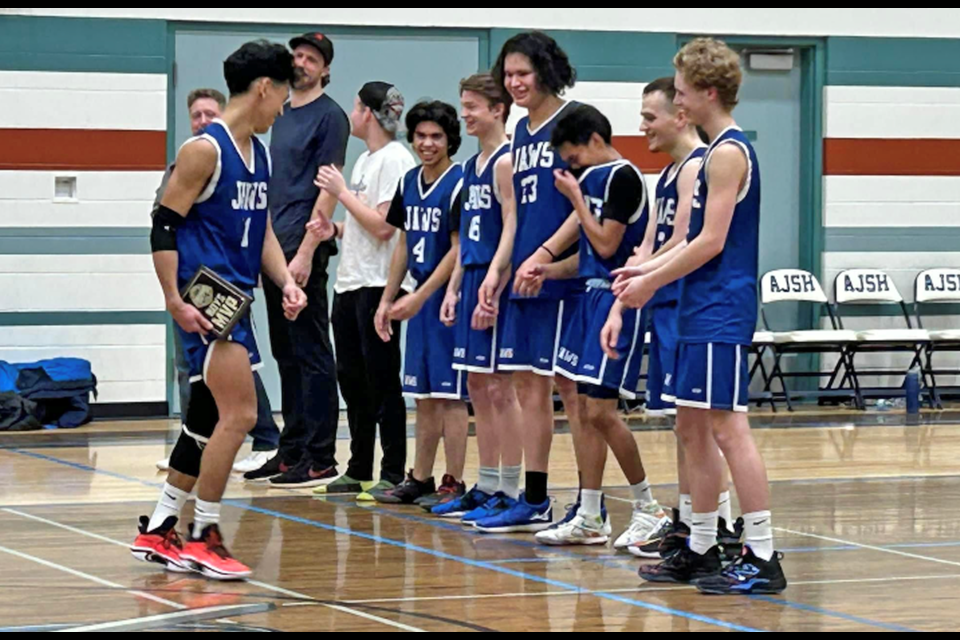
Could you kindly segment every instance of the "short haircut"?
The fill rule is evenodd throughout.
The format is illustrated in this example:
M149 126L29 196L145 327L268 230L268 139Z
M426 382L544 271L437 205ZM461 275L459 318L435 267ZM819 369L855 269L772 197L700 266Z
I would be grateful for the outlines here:
M245 44L224 61L224 75L231 97L245 94L256 80L266 77L277 83L292 83L294 78L293 56L285 46L262 40L258 40Z
M593 106L585 104L579 104L568 112L557 124L551 136L551 145L558 150L564 144L569 144L577 146L588 144L595 133L599 135L607 145L612 144L612 127L609 119Z
M668 103L672 106L676 97L676 90L674 78L670 77L664 77L653 81L645 86L643 93L644 97L658 92L663 93L666 98Z
M460 94L469 91L482 95L487 101L489 106L492 108L498 105L504 105L503 120L505 124L509 118L512 104L512 99L509 94L505 89L503 83L498 83L490 73L481 73L469 77L461 81L460 86Z
M227 102L225 96L219 91L215 89L205 88L199 88L190 92L187 99L187 103L188 109L191 109L196 101L202 99L211 99L217 102L222 111L225 107Z

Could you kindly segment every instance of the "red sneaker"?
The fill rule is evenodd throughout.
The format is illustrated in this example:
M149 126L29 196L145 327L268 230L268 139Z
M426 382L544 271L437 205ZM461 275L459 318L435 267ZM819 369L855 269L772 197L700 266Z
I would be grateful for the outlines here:
M160 527L153 531L148 531L149 521L147 516L140 517L139 534L131 548L132 555L138 560L162 565L169 571L176 573L190 573L192 570L187 562L182 559L183 544L176 530L178 518L171 516Z
M203 530L200 540L193 540L193 524L190 528L191 540L187 542L181 555L184 561L194 563L196 570L206 577L214 580L227 581L242 580L253 574L249 568L233 558L225 546L218 525L211 525Z

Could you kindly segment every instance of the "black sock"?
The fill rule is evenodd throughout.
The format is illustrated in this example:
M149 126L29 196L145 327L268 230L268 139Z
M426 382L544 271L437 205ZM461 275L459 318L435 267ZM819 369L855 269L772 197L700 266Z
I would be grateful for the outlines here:
M529 505L542 505L547 499L548 474L537 472L526 472L526 500Z

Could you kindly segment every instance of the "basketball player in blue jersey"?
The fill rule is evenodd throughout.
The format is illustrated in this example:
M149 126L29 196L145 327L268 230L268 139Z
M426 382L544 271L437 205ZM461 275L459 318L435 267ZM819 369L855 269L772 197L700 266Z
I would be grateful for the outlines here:
M404 395L417 401L416 457L413 471L399 487L372 495L379 502L393 504L412 504L438 492L432 474L440 439L444 439L447 469L444 483L455 498L464 494L463 478L468 426L468 415L465 401L464 374L453 369L454 329L441 323L440 316L447 285L456 263L459 247L453 243L452 211L457 205L462 186L462 167L451 159L462 143L457 111L450 105L435 101L416 104L406 116L407 135L421 163L402 178L386 220L400 231L401 237L391 263L389 278L375 320L376 331L385 342L389 342L393 331L391 321L408 321L403 376ZM408 271L417 284L414 292L397 300L403 280Z
M516 229L516 206L513 189L513 168L505 125L509 116L511 100L505 89L489 74L477 74L461 82L461 116L469 134L479 139L482 151L466 162L459 215L459 253L457 266L448 286L441 317L444 323L455 328L454 368L467 372L469 393L475 412L480 466L478 484L463 497L432 509L434 515L445 518L457 518L467 525L502 502L519 500L523 457L520 407L511 377L497 371L497 355L502 327L499 315L508 295L512 253Z
M706 148L696 129L674 103L676 93L673 77L657 79L644 88L641 131L645 134L650 151L668 153L673 161L661 174L658 180L655 203L642 250L629 261L628 266L644 266L644 270L655 270L686 244L694 186ZM646 311L650 321L650 356L648 365L647 412L653 415L676 415L673 386L676 374L676 362L679 282L659 290ZM645 542L628 546L627 551L641 558L657 558L671 554L685 544L689 535L693 507L681 441L677 439L680 503L671 521ZM725 554L737 555L739 536L732 520L728 477L725 472L720 495L720 519L718 538ZM604 349L611 357L617 357L615 349L616 335L622 328L621 305L617 304L605 329Z
M556 188L553 171L567 168L550 144L551 133L557 122L572 106L561 95L575 84L575 72L567 56L552 38L538 31L517 35L506 42L493 69L493 76L504 86L515 103L530 113L518 123L512 142L515 196L517 201L517 231L513 254L514 285L507 307L501 310L503 329L497 364L502 371L512 371L523 415L526 471L526 491L515 505L477 521L476 528L485 533L536 533L552 526L553 514L547 490L549 458L554 427L553 392L558 339L566 320L570 319L576 303L570 297L577 288L561 281L544 282L541 267L573 254L579 228L569 200ZM578 429L576 384L562 377L556 380L572 429Z
M239 322L227 339L215 340L209 333L213 328L200 312L181 298L180 292L200 268L205 266L252 297L262 271L283 290L285 316L293 321L306 306L306 297L292 278L267 212L267 190L271 172L269 152L255 135L267 133L286 102L293 73L292 55L282 46L260 41L244 45L224 62L224 74L231 96L222 118L207 126L204 134L187 142L178 153L176 166L155 217L151 239L156 270L191 368L192 396L184 428L171 456L171 471L153 516L141 518L140 534L131 549L137 559L158 563L175 572L197 572L216 580L233 580L247 578L251 570L228 554L219 529L221 501L236 453L257 420L257 402L252 372L261 362L249 314ZM176 532L177 516L196 484L195 520L185 546Z
M630 485L633 499L633 515L629 529L614 542L617 550L648 540L667 520L659 504L654 500L635 439L617 411L620 397L635 398L643 356L643 333L639 311L630 310L623 314L625 328L616 347L619 357L611 360L601 349L600 334L617 299L611 290L612 272L625 265L644 238L649 216L647 189L642 173L612 147L612 126L606 117L591 105L576 105L563 116L552 133L551 145L573 172L558 169L555 173L556 185L573 206L581 227L578 256L544 267L548 279L565 276L580 276L587 289L561 338L556 373L578 383L581 426L575 434L581 485L581 504L573 520L537 534L537 542L549 545L600 545L608 543L611 531L602 511L602 484L608 446L612 449Z
M765 464L749 431L747 354L756 323L760 208L760 171L755 151L732 117L742 79L739 55L720 41L702 37L686 45L675 57L677 104L695 124L701 126L711 140L694 188L688 244L661 268L643 276L631 268L621 273L614 287L623 304L637 309L649 303L659 289L684 277L680 298L679 337L676 389L678 412L677 431L682 440L688 468L695 471L690 476L694 512L688 545L659 565L641 568L640 577L653 582L694 582L701 592L713 594L765 594L782 592L788 586L774 545L769 488ZM723 569L717 544L718 498L723 466L721 449L729 465L745 517L745 545L741 558Z

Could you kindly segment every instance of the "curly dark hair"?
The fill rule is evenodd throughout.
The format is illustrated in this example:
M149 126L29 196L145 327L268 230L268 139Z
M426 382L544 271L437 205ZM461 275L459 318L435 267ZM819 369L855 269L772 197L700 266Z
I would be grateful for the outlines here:
M517 34L505 43L492 71L493 75L498 83L503 85L505 78L505 59L512 54L521 54L530 59L537 76L538 88L545 93L560 96L567 90L575 86L577 74L566 53L553 38L540 31Z
M446 135L448 142L448 155L452 157L459 151L462 142L461 127L457 111L452 105L439 101L422 101L413 106L407 114L405 120L408 142L412 144L417 126L424 122L433 122L439 125Z
M242 95L249 90L254 81L264 77L279 83L292 83L294 78L293 56L285 46L264 40L258 40L245 44L224 61L224 76L231 96Z

